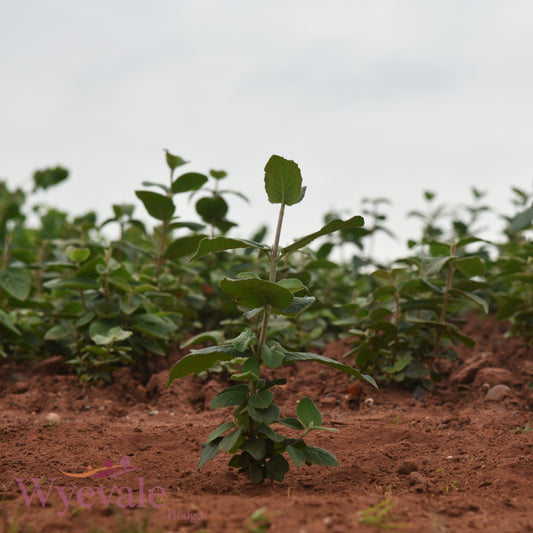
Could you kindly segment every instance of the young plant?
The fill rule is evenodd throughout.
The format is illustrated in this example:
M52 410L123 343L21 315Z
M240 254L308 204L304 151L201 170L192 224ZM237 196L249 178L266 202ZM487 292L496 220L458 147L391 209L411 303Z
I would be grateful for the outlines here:
M472 348L475 342L462 334L459 328L460 316L473 305L488 314L488 304L477 292L488 287L487 283L475 278L484 275L484 264L478 256L458 255L463 248L477 239L467 237L450 245L432 242L429 246L430 257L405 259L401 262L406 265L387 270L378 268L372 275L381 283L356 311L358 315L356 319L357 326L348 332L357 337L346 357L355 354L358 367L371 371L382 371L381 379L403 382L419 382L430 390L434 382L442 379L435 365L437 358L453 359L458 357L454 347L460 343Z
M511 324L510 334L520 336L526 344L533 346L533 241L531 237L533 230L533 195L513 187L513 191L518 198L514 203L521 210L512 217L506 217L507 225L505 232L507 239L504 243L499 245L499 256L495 263L495 271L491 280L495 298L498 306L497 318L501 320L509 320Z
M211 408L235 407L233 418L212 431L203 445L199 463L199 469L223 450L233 455L228 464L248 476L253 483L259 484L265 480L282 481L290 467L285 452L296 466L313 463L325 466L337 466L338 462L329 451L309 445L304 440L309 433L316 430L337 431L322 426L322 415L312 400L306 397L300 400L296 408L297 418L280 416L280 408L274 404L273 387L285 384L287 379L269 379L263 376L263 368L273 369L300 361L317 362L337 369L375 386L374 380L356 369L315 353L289 351L270 336L269 322L273 315L296 316L312 305L315 298L305 295L306 287L298 278L277 279L279 262L316 239L339 230L363 226L363 217L355 216L346 221L332 220L321 229L300 239L283 249L280 245L281 230L286 207L299 203L305 194L300 170L295 162L273 155L265 167L265 188L269 201L280 206L274 242L271 248L258 242L223 237L207 238L201 241L193 260L210 253L235 249L252 248L267 256L269 263L268 279L263 279L253 272L241 272L233 279L225 278L220 281L220 288L233 297L244 310L244 317L250 322L231 342L194 351L177 362L170 371L168 386L177 378L206 371L224 362L240 367L240 372L232 374L232 379L240 383L223 391L212 400ZM272 428L273 424L284 426L299 433L294 437L289 437Z

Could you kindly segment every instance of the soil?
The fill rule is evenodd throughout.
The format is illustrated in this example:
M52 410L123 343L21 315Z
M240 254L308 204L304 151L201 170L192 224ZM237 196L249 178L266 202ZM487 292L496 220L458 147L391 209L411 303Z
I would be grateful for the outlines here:
M533 391L527 388L533 368L533 353L519 339L505 339L506 326L493 320L472 318L464 330L477 341L476 349L461 348L459 359L442 367L446 378L427 394L396 386L355 388L346 375L311 362L275 371L288 379L286 386L278 387L275 400L285 416L294 416L297 400L307 395L319 404L324 416L324 425L339 429L338 433L311 433L307 442L330 450L342 464L335 468L315 466L292 467L282 483L255 486L227 466L230 455L221 453L198 473L197 469L201 444L212 430L228 419L232 409L209 410L210 400L228 384L220 375L207 379L190 376L166 388L169 367L182 355L178 351L141 367L119 369L110 383L87 387L68 374L59 356L39 363L5 364L0 368L0 531L68 532L258 532L264 531L301 533L393 530L415 532L533 532ZM95 469L122 465L126 468L120 476L72 477ZM347 349L341 340L326 347L324 354L338 359ZM42 506L34 483L41 487Z

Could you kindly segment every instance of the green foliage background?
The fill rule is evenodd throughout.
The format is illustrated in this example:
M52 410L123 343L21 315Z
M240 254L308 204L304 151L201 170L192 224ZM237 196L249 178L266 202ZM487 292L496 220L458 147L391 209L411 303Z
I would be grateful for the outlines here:
M245 193L221 188L228 179L226 171L180 172L187 161L166 151L165 158L169 174L168 183L146 183L134 193L146 210L140 215L133 204L112 205L112 215L101 223L93 211L75 217L59 208L32 204L33 193L54 188L69 178L67 169L59 167L35 171L31 190L12 189L0 181L0 356L11 360L38 359L60 354L83 381L111 378L113 369L149 357L161 356L192 335L206 333L227 339L242 326L242 316L234 298L240 289L220 280L243 271L259 274L269 269L264 252L265 227L245 240L227 236L237 225L228 218L231 202L247 201ZM422 384L428 388L440 377L434 367L435 359L457 357L457 345L473 343L460 333L467 312L490 313L509 324L509 335L518 335L530 346L533 338L533 193L512 187L514 211L504 216L507 225L498 242L487 242L475 236L490 210L481 191L472 188L472 203L465 207L439 205L435 193L423 191L424 208L408 214L420 221L420 237L409 239L410 255L383 265L372 256L374 238L381 232L393 234L387 224L388 198L361 199L361 211L366 225L325 232L317 245L309 246L317 235L284 248L278 272L281 278L298 279L313 296L313 302L301 312L273 315L270 326L271 338L293 350L316 349L343 335L354 340L347 361L380 380ZM306 187L285 191L273 186L267 191L270 202L282 200L288 205L298 202ZM180 203L193 196L198 218L188 222L180 217ZM323 216L330 231L341 221L332 213ZM343 261L336 260L336 250L357 250ZM106 236L107 226L116 226L119 236L113 241ZM276 166L264 169L276 184ZM30 225L27 221L30 214L38 221ZM444 216L454 210L455 217Z

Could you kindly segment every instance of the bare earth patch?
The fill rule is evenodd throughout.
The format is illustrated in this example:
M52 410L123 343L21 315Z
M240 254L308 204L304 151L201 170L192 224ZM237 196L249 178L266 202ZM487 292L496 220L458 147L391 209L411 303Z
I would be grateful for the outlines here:
M264 508L262 525L274 532L326 532L379 531L379 527L412 532L447 532L480 531L510 532L533 531L533 430L533 391L527 389L532 368L532 354L518 339L504 339L502 326L494 321L473 319L464 332L478 340L475 350L462 349L460 359L444 367L447 377L430 392L415 400L412 391L386 385L375 391L365 386L358 397L347 376L312 363L281 370L289 382L276 390L276 401L285 416L294 416L297 400L306 395L317 402L324 415L324 425L339 428L339 433L315 435L307 441L332 451L342 465L338 468L292 467L283 483L255 486L228 468L229 455L221 453L198 473L197 466L202 441L215 427L227 419L231 410L209 410L209 401L226 386L221 376L206 381L195 377L179 380L166 390L168 370L179 354L155 360L151 367L118 370L113 383L87 388L65 373L59 359L16 367L5 363L0 370L0 531L68 532L113 531L181 532L208 531L213 533L254 531L250 517L257 509ZM112 469L129 465L123 472L97 477L76 477L106 466ZM327 347L325 355L338 359L347 349L340 341ZM390 509L379 520L371 508L380 503ZM32 479L37 480L45 506L40 500Z

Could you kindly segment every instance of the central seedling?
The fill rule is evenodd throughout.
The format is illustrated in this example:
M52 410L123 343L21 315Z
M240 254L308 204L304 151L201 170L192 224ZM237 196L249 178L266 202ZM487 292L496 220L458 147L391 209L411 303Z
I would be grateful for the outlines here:
M274 404L273 386L286 384L286 379L266 379L261 372L264 367L272 369L299 361L310 361L330 366L375 386L372 378L347 365L314 353L289 351L274 339L269 338L269 320L273 313L295 317L314 303L314 297L307 295L305 285L297 278L277 279L277 265L282 258L306 246L319 237L341 230L362 226L364 222L361 216L355 216L346 221L333 220L318 231L303 237L285 248L279 247L285 208L301 201L305 194L300 170L295 162L273 155L265 166L265 188L269 201L280 206L274 242L272 248L253 241L218 237L201 241L193 260L210 253L234 249L253 248L269 257L268 281L251 272L241 272L236 279L225 278L220 283L221 289L233 297L244 310L244 316L251 324L229 343L194 351L176 363L170 372L169 385L177 378L211 369L215 365L225 362L229 368L239 367L241 371L232 375L232 379L241 383L223 390L211 403L212 408L235 407L232 419L222 424L209 435L203 446L199 465L199 469L222 450L234 454L228 465L248 475L254 484L267 480L282 481L290 466L284 455L286 452L296 466L313 463L325 466L339 466L335 456L326 450L308 445L304 439L312 430L337 431L322 426L322 415L310 397L301 399L296 408L297 418L280 417L280 408ZM272 425L284 426L298 433L293 437L288 437L273 429Z

